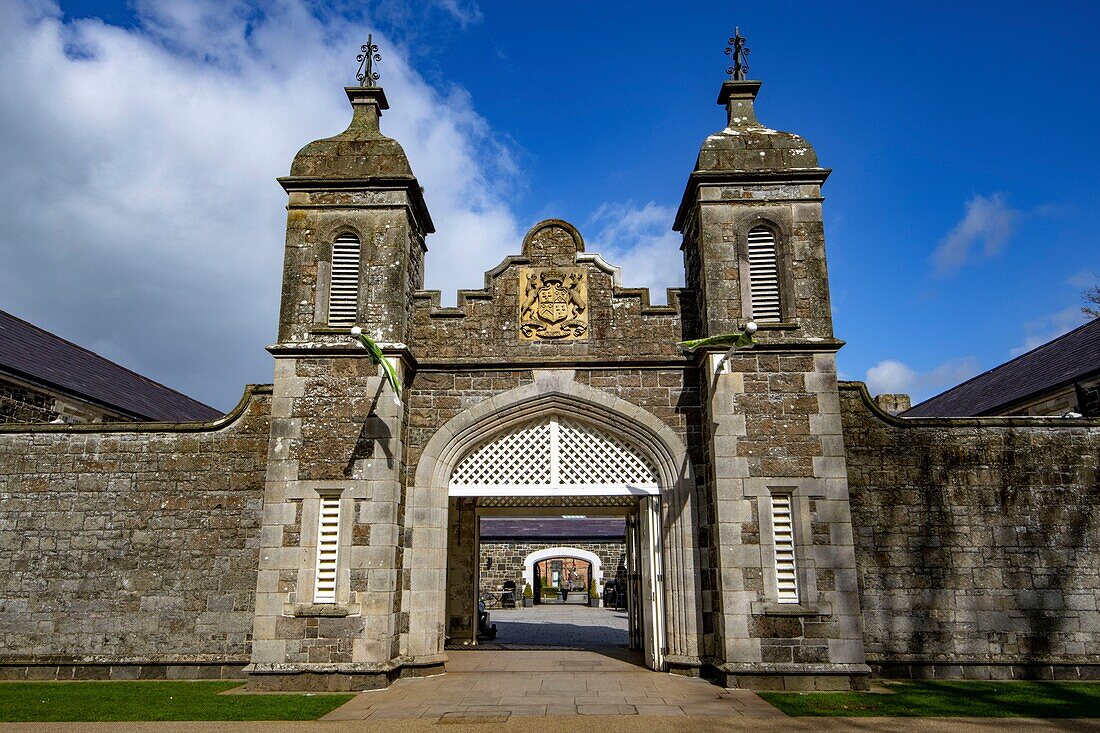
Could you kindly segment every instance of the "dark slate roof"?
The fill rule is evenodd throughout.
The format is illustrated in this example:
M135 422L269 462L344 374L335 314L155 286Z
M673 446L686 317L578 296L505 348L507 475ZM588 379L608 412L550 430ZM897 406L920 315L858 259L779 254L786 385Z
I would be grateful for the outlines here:
M518 519L494 517L484 517L481 521L481 540L519 539L528 540L620 540L625 537L625 519L621 517L604 517L579 519L573 518L551 517L532 519Z
M1002 409L1052 389L1064 387L1100 371L1100 319L1093 319L1076 329L925 401L902 413L902 417L966 417L998 414Z
M47 387L87 402L98 404L141 420L176 422L211 420L223 416L221 412L154 381L133 372L111 361L1 310L0 311L0 370L20 379Z

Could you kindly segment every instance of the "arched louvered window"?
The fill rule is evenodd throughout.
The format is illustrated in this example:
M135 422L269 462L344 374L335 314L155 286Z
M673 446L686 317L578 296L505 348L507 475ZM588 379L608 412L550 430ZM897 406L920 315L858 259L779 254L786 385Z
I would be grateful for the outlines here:
M353 235L347 234L337 237L332 246L332 267L329 294L329 304L328 319L329 325L356 325L359 295L360 241Z
M559 415L550 415L531 421L484 442L459 461L450 480L449 494L453 496L476 496L627 495L651 495L659 493L657 470L649 459L636 447L598 426Z
M781 320L778 263L775 236L772 231L759 225L748 232L748 254L751 312L753 320L759 322L777 322Z

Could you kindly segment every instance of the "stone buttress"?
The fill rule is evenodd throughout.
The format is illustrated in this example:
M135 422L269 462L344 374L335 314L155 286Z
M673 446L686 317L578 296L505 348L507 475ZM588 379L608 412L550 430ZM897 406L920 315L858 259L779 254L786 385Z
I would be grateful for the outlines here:
M869 670L864 659L855 558L834 354L842 344L833 337L827 278L820 189L830 170L819 167L813 147L799 136L766 128L756 120L754 105L760 81L726 81L717 102L728 110L728 126L705 140L673 226L683 234L688 289L696 294L703 337L735 332L752 319L759 323L756 347L736 352L716 376L720 346L700 360L704 397L708 489L702 503L700 551L710 598L707 663L728 686L801 689L844 689L863 686Z
M398 142L381 135L378 118L388 106L381 88L346 88L354 114L349 128L338 136L310 143L295 157L290 176L279 180L289 195L283 288L278 342L269 348L276 362L251 665L247 668L252 689L360 689L385 685L398 673L400 526L404 416L379 368L348 333L354 323L383 347L400 374L408 371L406 332L412 292L421 287L424 237L434 230L418 183ZM340 313L332 301L340 298L347 308ZM329 285L339 281L344 287L339 293Z

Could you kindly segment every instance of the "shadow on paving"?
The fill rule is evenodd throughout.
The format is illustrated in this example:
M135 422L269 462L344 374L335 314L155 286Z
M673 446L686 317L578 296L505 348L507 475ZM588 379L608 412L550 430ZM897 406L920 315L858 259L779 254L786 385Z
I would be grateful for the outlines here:
M637 665L637 656L624 650L592 651L502 651L482 650L449 652L448 673L431 678L399 680L385 690L363 693L327 716L323 720L374 720L420 718L448 722L476 718L485 723L520 717L604 715L684 717L688 715L730 718L783 716L780 712L748 690L726 690L703 680L650 671Z
M517 649L528 650L546 650L563 649L599 651L627 649L629 642L628 619L625 611L611 609L556 605L513 610L509 609L490 609L491 623L497 627L496 638L479 640L477 645L457 644L448 646L448 650L490 649L495 650Z

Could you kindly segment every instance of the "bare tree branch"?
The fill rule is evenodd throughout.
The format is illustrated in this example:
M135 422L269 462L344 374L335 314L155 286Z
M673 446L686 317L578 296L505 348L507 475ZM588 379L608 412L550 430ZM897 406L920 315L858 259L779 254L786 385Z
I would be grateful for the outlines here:
M1083 297L1086 302L1090 304L1082 307L1081 309L1084 314L1092 318L1100 318L1100 286L1094 286L1084 291Z

